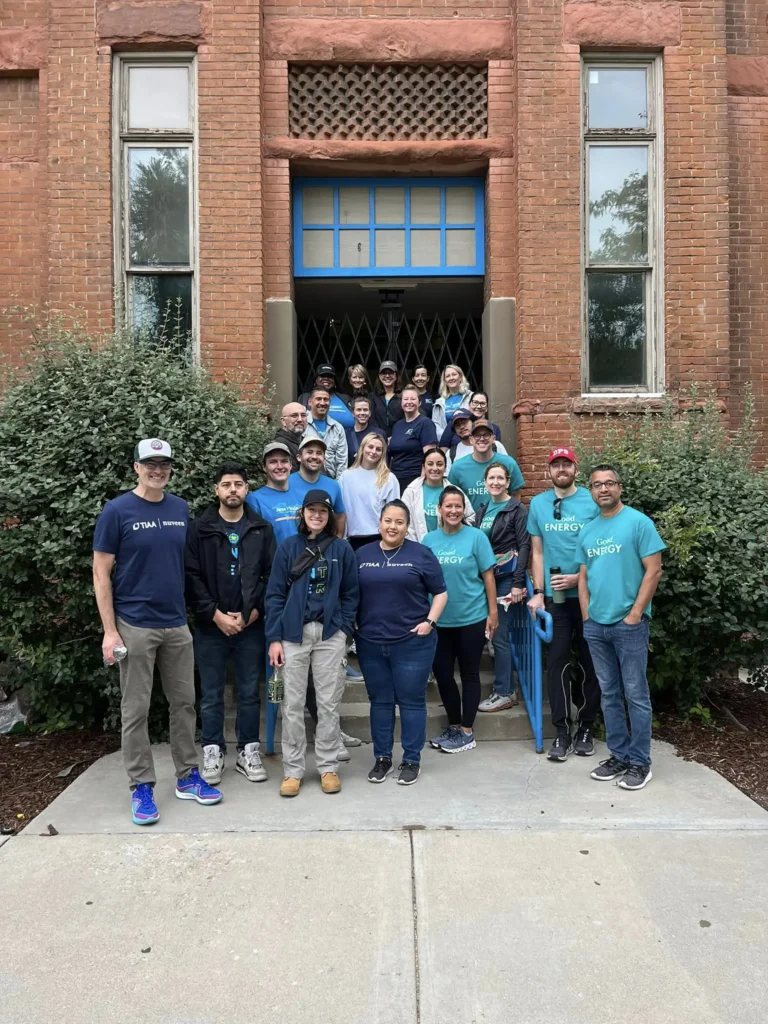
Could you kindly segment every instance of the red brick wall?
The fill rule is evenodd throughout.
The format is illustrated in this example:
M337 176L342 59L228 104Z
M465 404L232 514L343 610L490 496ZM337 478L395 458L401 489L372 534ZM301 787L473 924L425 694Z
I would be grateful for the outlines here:
M488 171L488 271L485 294L517 299L517 365L520 461L527 476L539 472L545 447L568 436L580 408L581 308L580 241L580 52L578 42L564 36L563 0L419 0L263 0L263 4L218 0L205 11L199 41L199 151L200 323L205 358L217 374L241 365L255 370L264 367L264 300L291 295L289 160L262 157L262 141L286 135L286 61L266 59L261 29L270 17L512 18L515 44L511 59L489 61L489 115L492 135L515 137L513 153L492 159ZM763 0L680 0L681 40L664 51L665 143L666 373L671 386L692 375L727 395L730 387L751 378L759 391L762 417L768 416L764 362L766 215L768 96L726 96L727 54L768 57L768 38ZM44 302L84 309L91 327L109 327L113 317L110 46L100 47L92 0L5 0L0 29L46 27L43 57L21 75L0 57L0 247L0 301Z
M763 78L763 95L731 95L728 102L730 157L730 261L731 271L730 362L733 400L737 400L743 386L751 382L756 402L756 410L763 432L757 455L762 464L768 462L768 315L768 73ZM728 53L736 56L763 59L768 58L768 27L765 4L760 0L728 0L726 13Z
M258 5L217 3L209 38L199 49L198 68L199 149L200 327L203 357L215 373L223 374L241 367L249 371L263 372L265 361L262 274L262 195L260 83L261 69L261 29Z
M0 308L27 307L39 301L42 293L42 223L39 206L43 196L42 186L44 170L41 166L41 137L39 107L40 88L37 74L0 76L0 226ZM4 351L12 351L10 332L20 327L23 314L13 314L7 324L0 323L0 337L5 339Z

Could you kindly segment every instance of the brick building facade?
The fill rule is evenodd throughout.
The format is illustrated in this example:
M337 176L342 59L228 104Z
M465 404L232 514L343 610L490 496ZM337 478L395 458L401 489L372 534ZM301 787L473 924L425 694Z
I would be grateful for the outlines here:
M0 304L77 306L96 330L150 302L153 287L191 296L188 316L202 358L217 374L240 365L261 371L268 362L281 400L292 395L315 354L374 365L403 323L412 331L404 361L473 361L529 481L540 477L544 446L568 436L574 421L590 413L607 414L640 392L647 402L691 378L715 386L725 408L751 380L763 431L768 420L765 319L768 314L768 22L760 0L232 0L5 0L0 13ZM143 257L149 242L133 224L133 170L161 147L190 196L188 225L161 244L176 250L170 259ZM172 69L188 68L190 122L137 72L135 95L126 94L132 68ZM363 199L370 178L370 222L345 235L345 203ZM480 182L479 221L453 229L449 206L461 207ZM457 249L482 240L480 267ZM301 236L306 254L309 275L296 262ZM386 198L407 211L386 219ZM450 192L452 178L469 184L461 194ZM624 180L610 178L618 165L630 168ZM345 323L329 343L328 323ZM7 350L17 343L7 331L0 342ZM633 101L642 78L643 104ZM434 198L435 224L425 212Z

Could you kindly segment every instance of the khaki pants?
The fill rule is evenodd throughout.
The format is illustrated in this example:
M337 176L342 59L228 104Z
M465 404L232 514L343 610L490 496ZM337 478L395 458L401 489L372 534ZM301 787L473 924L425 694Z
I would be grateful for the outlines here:
M164 629L136 628L118 617L117 628L128 651L126 658L119 663L121 692L122 746L123 761L132 787L144 783L155 783L156 779L148 731L148 720L155 662L159 668L163 689L170 708L170 741L176 776L181 778L198 765L198 754L195 742L196 721L195 702L193 641L188 626Z
M326 641L322 641L323 623L311 622L303 625L302 643L283 642L285 657L284 680L284 697L282 705L282 754L285 777L303 778L305 772L306 732L304 713L306 700L308 673L311 666L317 702L318 719L315 735L315 750L317 769L320 774L337 771L340 739L339 708L343 693L345 676L342 661L346 651L346 636L341 630Z

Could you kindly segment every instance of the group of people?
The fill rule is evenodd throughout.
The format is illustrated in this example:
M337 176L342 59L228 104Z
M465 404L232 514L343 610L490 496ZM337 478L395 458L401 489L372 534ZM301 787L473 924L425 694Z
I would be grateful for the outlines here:
M519 498L524 481L517 462L503 451L483 392L471 392L459 366L445 367L437 399L431 398L425 367L417 367L404 387L394 364L384 361L372 394L362 366L349 369L351 396L338 392L333 367L319 366L314 388L282 409L280 427L261 455L265 485L250 491L247 468L239 462L223 462L213 482L215 503L190 524L187 503L166 491L172 468L172 449L163 439L144 439L135 450L136 488L106 503L95 528L93 585L104 629L103 652L106 663L120 662L123 758L132 789L132 817L138 825L158 820L147 720L155 663L170 706L171 745L178 798L216 804L225 763L224 696L227 665L233 663L237 694L235 769L251 782L267 779L259 745L260 683L266 661L282 678L282 797L296 797L306 772L306 709L315 720L315 761L323 793L340 792L339 763L355 740L340 729L339 710L348 673L363 681L369 697L374 760L367 779L380 784L393 772L395 711L400 710L402 756L396 781L404 786L417 782L426 735L426 691L433 673L448 723L428 744L447 755L472 750L476 714L499 712L518 703L509 622L513 607L527 601L532 614L545 607L553 617L553 639L548 652L548 692L556 735L548 756L553 762L595 754L594 725L601 701L610 756L590 774L629 789L642 789L650 779L651 708L646 673L651 601L661 575L662 542L650 518L621 502L621 477L611 465L594 467L587 488L576 486L577 459L570 447L553 448L548 460L549 488L532 498L528 510ZM494 655L494 690L481 702L480 661L487 644ZM194 662L200 677L203 760L199 765L195 740ZM350 647L357 655L361 674L346 662ZM187 605L194 615L194 639L187 626Z

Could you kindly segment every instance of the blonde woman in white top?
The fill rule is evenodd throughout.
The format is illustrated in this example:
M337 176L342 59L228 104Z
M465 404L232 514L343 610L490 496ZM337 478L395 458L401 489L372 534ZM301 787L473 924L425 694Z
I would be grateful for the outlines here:
M435 401L432 413L432 418L437 430L438 440L451 421L454 413L457 409L468 406L472 393L470 385L462 369L454 364L449 364L444 369L442 373L439 390L439 396Z
M391 473L386 460L386 442L379 434L369 433L362 439L359 449L351 467L342 474L339 480L347 518L348 541L355 550L365 544L374 542L380 538L379 527L380 512L387 502L400 497L400 488L396 477Z
M423 458L423 475L418 479L413 481L405 490L402 499L409 511L410 517L407 534L408 539L421 542L427 533L439 527L440 521L437 503L441 492L448 484L446 455L439 446L425 450ZM470 525L474 523L474 511L468 498L465 494L465 509L464 522Z

